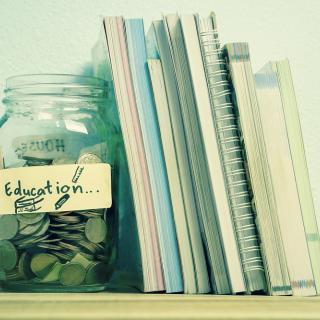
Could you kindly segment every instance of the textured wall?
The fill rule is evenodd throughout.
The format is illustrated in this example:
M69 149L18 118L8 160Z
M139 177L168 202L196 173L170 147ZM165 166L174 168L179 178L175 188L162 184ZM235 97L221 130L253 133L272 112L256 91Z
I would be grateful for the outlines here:
M299 106L313 190L317 209L320 215L320 128L318 124L320 116L320 92L319 87L320 59L318 58L320 50L320 0L270 0L266 1L256 0L200 0L196 1L184 0L59 0L28 1L18 0L0 0L0 92L6 78L12 75L28 73L90 73L90 50L97 38L100 27L101 17L105 15L116 15L120 14L130 17L145 16L147 27L151 20L159 17L163 13L179 11L185 13L197 12L205 14L212 10L216 12L220 28L220 37L222 42L233 41L246 41L250 44L253 66L256 71L269 60L288 57L291 63Z

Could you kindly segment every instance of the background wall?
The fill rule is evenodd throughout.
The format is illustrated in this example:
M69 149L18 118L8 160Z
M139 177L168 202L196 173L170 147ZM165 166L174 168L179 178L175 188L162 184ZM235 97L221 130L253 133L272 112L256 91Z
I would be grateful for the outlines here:
M217 15L222 43L233 41L248 41L250 45L253 67L256 72L269 60L287 57L290 59L299 106L312 185L318 214L320 214L320 127L318 123L320 116L320 91L319 87L320 61L318 57L320 52L320 0L208 0L57 0L0 0L0 92L2 92L6 78L13 75L29 73L83 73L90 74L90 51L98 36L102 15L123 15L127 17L144 17L147 29L152 19L159 18L161 14L174 12L207 14L213 9Z

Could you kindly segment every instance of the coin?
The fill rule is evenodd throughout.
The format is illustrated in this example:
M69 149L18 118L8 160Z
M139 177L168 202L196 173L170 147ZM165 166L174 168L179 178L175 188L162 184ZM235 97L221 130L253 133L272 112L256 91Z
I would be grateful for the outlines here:
M78 244L79 245L85 249L90 253L91 253L95 254L97 250L97 249L94 244L94 243L87 241L83 239L84 240L79 241Z
M68 215L73 213L73 211L66 211L62 212L50 212L49 215L52 216L63 216Z
M87 253L83 251L80 251L81 255L87 259L87 260L92 261L95 259L94 255Z
M47 239L40 241L43 243L56 243L61 241L61 239L57 238L50 238L52 239Z
M78 216L56 216L52 218L53 220L53 221L62 223L73 224L77 224L81 222L82 220L82 218Z
M0 215L0 240L10 240L14 238L18 232L19 228L19 224L15 214L8 214L6 215Z
M43 241L47 239L50 235L47 234L42 236L37 237L33 237L32 235L21 239L18 241L14 241L14 244L20 248L18 249L30 247L35 245L38 243Z
M96 209L98 210L83 210L78 212L79 215L82 215L86 217L99 217L103 216L104 211L100 209Z
M33 237L36 237L44 235L47 231L49 227L50 223L50 219L48 218L46 219L44 219L38 229L34 234L33 232Z
M17 219L22 223L26 225L29 224L34 224L40 221L45 218L46 214L44 213L22 213L17 215Z
M19 234L22 235L26 236L31 235L37 232L41 226L42 225L42 221L40 221L34 224L29 224L25 225L24 223L20 223L20 227Z
M59 280L59 276L62 268L63 266L63 264L59 262L56 262L52 267L51 269L46 276L39 281L39 282L44 283L55 282Z
M80 215L85 217L88 218L100 217L103 215L101 214L96 212L88 211L83 211L78 213L80 214Z
M59 244L59 246L65 249L72 250L70 251L78 252L80 251L78 247L72 244L66 242L60 241Z
M15 268L18 259L18 255L17 251L15 247L10 241L6 240L0 240L0 269L2 269L6 271L9 271Z
M69 261L70 259L70 257L62 252L58 251L52 251L53 256L54 255L63 261Z
M32 256L27 252L23 252L20 257L18 265L18 269L23 278L28 280L34 278L35 276L31 269L31 262Z
M68 234L59 235L61 239L65 240L69 240L78 241L82 240L84 237L82 233L66 233Z
M31 262L31 271L39 277L42 278L46 276L54 264L59 261L57 257L51 254L44 253L40 253L33 256Z
M102 161L100 157L93 153L83 153L79 158L77 162L79 164L90 164L101 163Z
M51 223L50 222L50 227L53 228L63 228L69 225L65 223L66 224L63 224L59 223L61 224L57 223L59 224Z
M68 232L63 230L50 230L50 233L56 235L62 236L66 234L68 234Z
M74 160L70 158L57 158L52 161L52 165L60 165L71 164L75 164L75 160Z
M78 223L80 224L68 225L67 224L64 228L64 230L73 231L84 231L85 227L85 223L80 223L82 224Z
M107 267L104 263L100 262L92 262L88 267L86 274L85 280L86 284L92 284L103 283L108 280L109 276L108 269L107 271Z
M33 157L29 157L25 156L24 155L23 160L26 160L26 165L30 167L35 166L42 166L51 165L52 163L52 159L42 159Z
M94 243L99 243L105 240L107 233L107 227L105 222L100 218L89 218L86 224L85 230L85 234L88 240Z
M91 261L89 260L81 254L79 253L77 253L71 261L71 262L76 263L78 263L81 264L86 270L88 267L91 263Z
M60 283L65 286L73 286L80 285L84 280L86 275L86 271L84 267L81 264L77 263L70 262L63 266L60 272L59 277Z
M62 248L58 245L50 243L51 244L45 243L40 243L36 245L38 246L38 247L43 249L52 250L62 250Z

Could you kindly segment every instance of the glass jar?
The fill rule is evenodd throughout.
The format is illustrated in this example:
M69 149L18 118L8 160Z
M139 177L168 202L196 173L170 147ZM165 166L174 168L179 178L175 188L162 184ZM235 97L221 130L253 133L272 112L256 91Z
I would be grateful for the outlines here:
M3 103L6 112L0 123L0 171L0 177L9 172L9 176L15 176L17 185L6 184L2 193L19 197L15 202L15 212L0 212L0 286L6 290L41 292L83 292L104 290L114 270L116 257L117 221L116 200L110 208L97 207L98 203L90 200L97 196L104 204L104 193L89 199L90 193L100 191L95 189L100 180L104 184L104 175L107 164L111 165L112 187L115 191L116 179L115 160L116 148L114 136L115 130L110 121L101 120L100 113L107 114L108 87L106 82L96 78L68 75L26 75L9 78L6 83L5 96ZM92 190L84 191L77 183L87 169L97 173L91 174L85 180ZM61 193L52 211L41 209L43 203L51 204L53 197L51 193ZM24 188L23 183L37 183L41 180L48 182L45 188ZM69 186L59 184L72 170L76 171ZM70 189L76 194L78 201L73 201L75 210L71 204ZM54 181L49 183L50 175L54 177ZM69 210L62 210L67 205Z

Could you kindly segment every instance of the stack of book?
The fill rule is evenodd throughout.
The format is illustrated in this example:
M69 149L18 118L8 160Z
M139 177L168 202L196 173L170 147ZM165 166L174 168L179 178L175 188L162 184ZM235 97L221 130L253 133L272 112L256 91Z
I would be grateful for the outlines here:
M116 105L115 123L119 120L131 188L121 200L133 203L141 262L142 284L141 289L146 292L158 291L191 293L244 294L261 293L273 295L287 295L308 296L320 293L320 240L313 201L293 84L288 60L271 62L255 75L252 71L248 43L231 43L221 46L218 35L215 14L209 16L169 14L154 22L146 33L142 19L125 19L121 17L104 17L102 35L93 50L95 75L112 81ZM122 249L124 255L129 254L132 242L127 240L126 247Z

